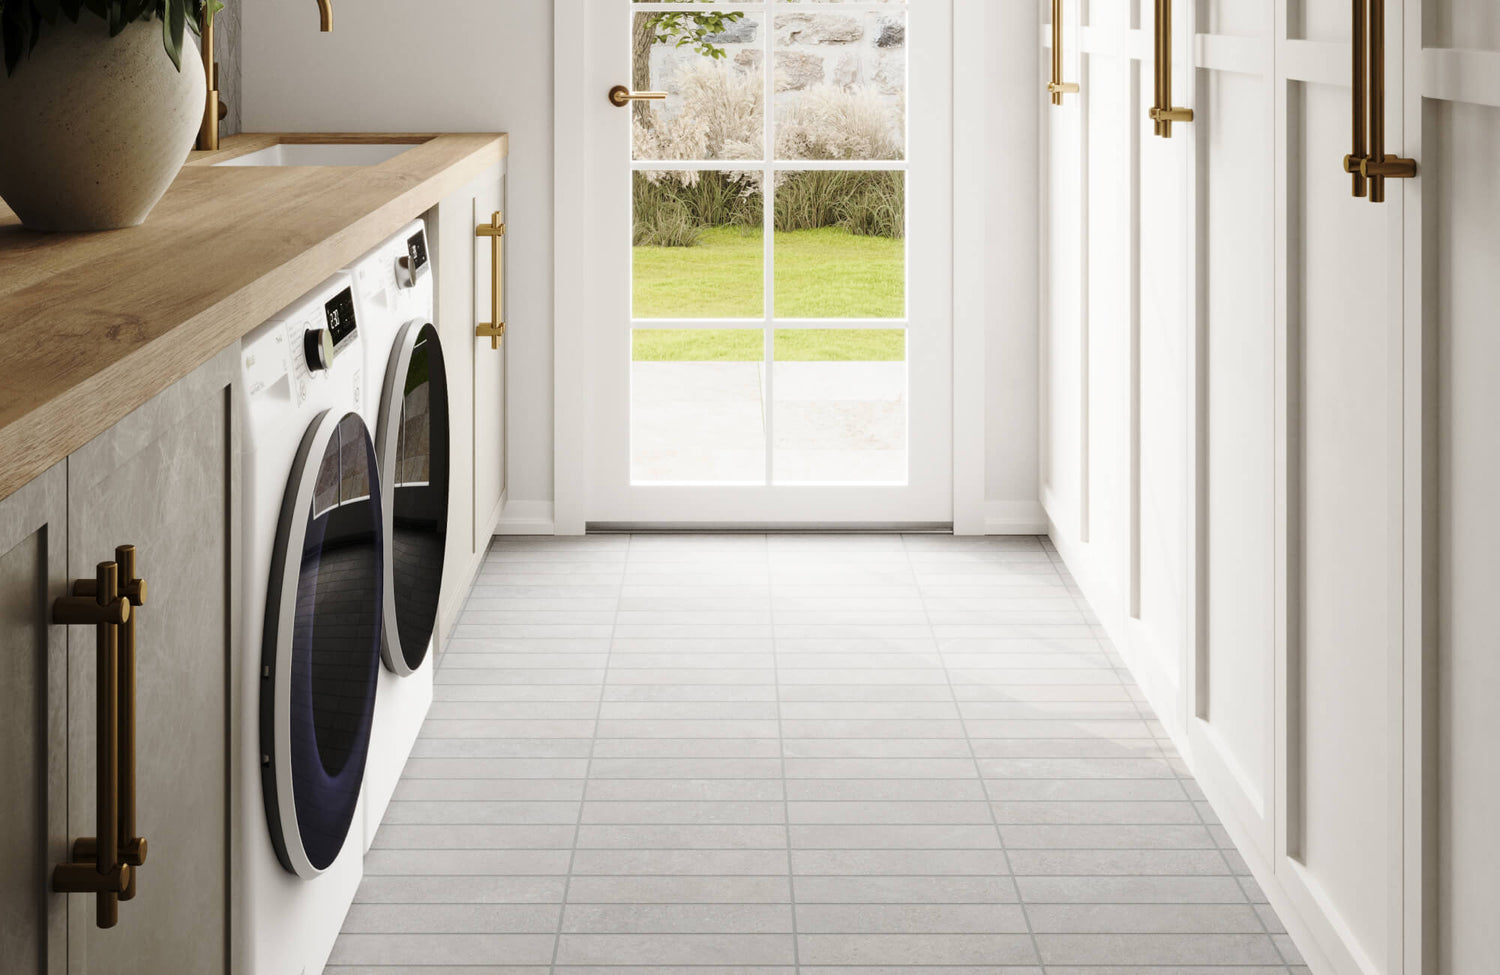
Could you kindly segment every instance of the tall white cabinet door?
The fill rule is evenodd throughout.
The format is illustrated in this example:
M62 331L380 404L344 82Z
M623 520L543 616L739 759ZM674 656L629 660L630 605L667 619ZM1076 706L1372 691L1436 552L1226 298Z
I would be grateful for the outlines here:
M1273 0L1211 0L1201 7L1195 49L1193 152L1197 161L1192 201L1194 321L1190 361L1195 545L1191 583L1191 712L1187 725L1198 778L1242 843L1251 843L1264 864L1274 858L1274 777L1275 587L1277 476L1278 360L1275 259L1277 179L1277 87L1274 72L1276 9Z
M229 388L236 375L237 346L230 348L70 456L68 463L68 563L70 579L93 578L97 563L114 560L117 546L135 545L138 574L147 581L147 602L136 614L136 833L148 840L148 856L137 872L135 898L120 902L116 927L98 929L93 894L69 894L69 971L75 975L132 975L173 972L213 975L226 971L228 950L228 813L229 685L236 605L229 568L238 540L236 426ZM68 627L69 736L69 836L96 836L96 647L94 627Z
M1406 576L1408 645L1406 835L1410 863L1406 925L1410 970L1448 975L1493 970L1500 955L1495 878L1500 875L1500 770L1493 747L1500 738L1500 662L1493 618L1500 573L1500 515L1495 488L1500 482L1500 438L1494 426L1500 413L1500 332L1495 325L1500 292L1496 261L1500 206L1493 161L1500 152L1500 20L1494 0L1408 0L1405 22L1405 106L1406 152L1418 160L1420 176L1406 189L1405 435L1409 477L1405 513L1411 549ZM1435 867L1436 885L1423 891L1423 863Z
M0 957L7 971L22 975L62 975L66 970L66 898L49 892L53 865L68 858L67 811L67 650L65 629L51 624L51 601L67 592L66 467L62 463L0 502L0 684L0 783L0 824L0 928Z
M1043 175L1042 348L1043 449L1041 459L1041 494L1056 533L1085 542L1089 536L1086 455L1087 449L1086 358L1084 292L1086 258L1083 230L1087 204L1082 161L1084 149L1082 99L1078 94L1065 95L1061 105L1043 105L1042 112ZM1063 4L1064 78L1078 80L1077 41L1077 3ZM1052 30L1050 23L1042 26L1044 44L1050 57ZM1047 78L1038 78L1038 91L1043 91Z
M474 464L474 546L476 552L483 552L488 546L500 516L505 494L505 447L506 443L505 372L507 340L502 340L496 350L490 340L471 337L474 347L473 372L474 410L473 450ZM493 272L493 239L474 237L474 315L477 322L491 322L497 312L501 321L505 321L503 260L507 239L500 238L502 262L498 283ZM480 181L473 198L474 225L492 222L493 215L498 212L504 220L505 188L503 173L495 172Z
M1280 5L1276 62L1281 183L1277 191L1277 369L1283 378L1277 407L1278 553L1276 557L1278 806L1276 874L1337 972L1400 973L1401 869L1400 809L1402 485L1401 427L1403 363L1400 267L1404 184L1392 179L1385 205L1354 197L1342 160L1351 147L1351 5L1345 0L1311 0ZM1399 92L1401 2L1388 2L1388 73ZM1387 151L1402 151L1399 98L1388 124Z
M1139 220L1128 400L1123 408L1130 419L1124 454L1129 458L1127 487L1124 651L1160 719L1175 732L1183 727L1189 527L1188 363L1190 334L1189 282L1192 264L1188 211L1193 176L1191 152L1198 123L1173 123L1171 139L1156 137L1147 114L1151 101L1153 69L1150 36L1143 31L1137 44L1143 58L1137 63L1138 105L1132 116L1140 151L1137 209ZM1195 3L1175 0L1170 36L1175 106L1190 107ZM1142 1L1138 20L1143 28L1154 31L1151 11ZM1099 10L1115 5L1093 4Z
M1193 256L1188 237L1193 127L1179 122L1171 139L1157 138L1148 119L1154 70L1152 13L1141 4L1067 2L1063 3L1065 81L1076 75L1082 91L1043 109L1047 136L1046 255L1043 290L1047 311L1043 326L1044 444L1042 487L1055 541L1161 719L1177 731L1185 722L1190 480L1187 361L1191 336L1188 280ZM1179 94L1191 76L1192 4L1179 3L1172 40Z

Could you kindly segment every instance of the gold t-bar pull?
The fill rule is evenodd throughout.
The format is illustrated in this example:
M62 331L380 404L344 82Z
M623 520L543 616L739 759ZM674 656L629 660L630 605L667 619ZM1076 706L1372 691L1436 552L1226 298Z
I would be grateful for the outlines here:
M98 928L109 928L118 924L118 902L127 891L133 892L134 868L121 851L120 753L121 749L120 704L123 691L134 683L120 684L120 631L132 616L132 599L119 590L119 566L114 562L99 563L95 580L78 580L73 595L58 598L53 605L52 622L63 625L88 625L96 627L97 670L96 789L96 835L76 842L69 861L54 866L51 888L56 892L96 894ZM139 858L144 860L145 842L139 844Z
M1369 199L1373 203L1384 203L1386 196L1385 180L1415 178L1418 170L1416 160L1387 154L1385 150L1385 0L1353 0L1353 29L1352 152L1344 157L1343 168L1353 179L1353 196Z
M1172 0L1155 0L1155 65L1154 80L1155 102L1147 116L1154 123L1153 134L1165 138L1172 138L1172 123L1177 122L1191 122L1195 119L1193 109L1173 106L1173 49Z
M475 332L477 337L491 339L492 349L498 350L507 326L503 319L503 241L506 230L501 211L494 211L490 223L477 225L476 238L489 238L491 242L492 273L491 290L491 322L477 324Z
M616 107L625 107L634 101L648 101L665 100L668 96L668 92L650 91L633 91L624 85L615 85L608 93L609 102Z
M1063 0L1053 0L1051 18L1052 39L1051 60L1051 78L1047 87L1053 106L1062 106L1064 94L1077 93L1081 90L1078 84L1063 81L1064 71L1063 43L1064 37L1063 12Z

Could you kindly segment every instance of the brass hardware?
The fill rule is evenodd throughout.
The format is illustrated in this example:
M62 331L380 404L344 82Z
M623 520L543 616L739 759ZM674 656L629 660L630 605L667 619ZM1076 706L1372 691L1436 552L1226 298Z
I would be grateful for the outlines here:
M208 89L196 147L199 151L217 151L220 147L219 122L227 116L228 108L220 99L218 66L214 56L214 31L212 5L205 2L199 18L199 30L202 60ZM320 32L331 32L333 14L331 0L318 0Z
M135 547L117 547L116 562L100 563L95 580L75 580L72 595L59 598L53 604L53 622L61 625L95 625L97 652L96 835L75 840L69 862L54 867L52 887L56 892L93 893L97 898L97 926L111 928L118 922L118 901L135 898L137 868L145 862L148 846L146 839L135 835L136 802L135 719L136 634L134 609L145 605L147 584L136 576Z
M205 4L199 19L199 27L202 61L208 90L196 145L197 149L211 151L220 148L219 122L222 117L220 95L218 87L218 66L214 56L214 27L210 4Z
M635 101L646 101L665 100L668 96L668 92L646 91L633 91L624 85L615 85L608 93L609 102L616 107L624 107Z
M1148 112L1148 117L1154 122L1154 135L1165 138L1172 138L1172 123L1177 122L1191 122L1195 119L1193 109L1173 106L1172 47L1172 0L1155 0L1155 61L1154 78L1155 94L1154 105Z
M477 325L475 331L477 337L490 339L492 348L498 350L506 330L506 324L503 320L503 243L506 230L501 211L494 211L490 223L477 225L476 238L489 238L491 242L492 271L491 292L491 321Z
M1351 111L1353 151L1343 159L1343 170L1353 177L1352 196L1369 199L1373 203L1383 203L1386 197L1385 180L1414 178L1419 171L1415 160L1387 154L1385 150L1385 0L1353 0L1353 66Z
M1052 40L1051 79L1047 87L1053 105L1058 106L1063 104L1063 95L1071 93L1077 93L1081 90L1078 84L1063 81L1064 70L1063 59L1063 0L1052 0Z

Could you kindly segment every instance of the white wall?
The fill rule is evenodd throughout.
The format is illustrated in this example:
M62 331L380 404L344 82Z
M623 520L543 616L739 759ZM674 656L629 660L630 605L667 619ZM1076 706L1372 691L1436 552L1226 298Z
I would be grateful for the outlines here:
M976 13L983 18L977 26L993 50L980 101L988 110L981 123L985 128L985 165L989 178L984 210L986 226L986 414L986 479L988 531L1026 530L1028 523L1044 524L1039 499L1038 411L1039 407L1038 329L1039 217L1039 113L1038 82L1041 52L1036 43L1041 3L959 1L955 20L960 24Z
M552 494L552 302L553 0L455 0L422 4L389 0L335 0L334 32L319 34L313 0L257 0L244 6L241 19L241 108L244 131L504 131L510 134L507 224L508 228L509 494L511 501L550 502Z
M335 31L319 34L312 0L256 0L242 9L240 108L244 131L507 131L511 134L509 173L509 499L528 520L549 509L553 498L553 0L453 0L428 6L385 0L335 0ZM1032 3L957 0L957 19L983 33L994 52L983 80L982 114L955 120L982 128L983 167L992 175L983 190L984 250L986 343L984 476L989 530L1038 530L1042 524L1037 493L1037 255L1036 96L1038 8Z

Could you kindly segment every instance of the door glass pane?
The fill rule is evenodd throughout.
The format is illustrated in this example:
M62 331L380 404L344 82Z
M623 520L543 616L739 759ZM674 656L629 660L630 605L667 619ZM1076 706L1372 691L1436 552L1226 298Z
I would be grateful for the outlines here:
M775 196L775 315L779 318L905 318L906 261L905 230L905 173L888 171L819 171L777 172Z
M904 484L907 480L907 397L906 332L899 329L779 329L775 331L774 398L774 467L776 484Z
M758 329L638 329L633 332L631 374L631 479L633 483L765 484L764 330Z
M691 12L637 12L632 16L632 89L668 93L665 100L636 101L631 104L633 157L638 160L762 160L764 133L764 46L761 15L726 9Z
M634 173L634 198L633 318L761 318L764 314L764 247L761 229L763 219L762 174L696 170Z
M904 10L833 10L809 8L775 15L774 21L775 147L777 159L897 160L905 158L906 68L906 16Z

